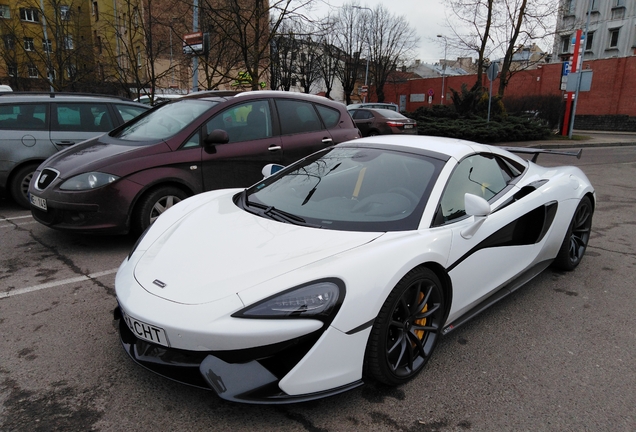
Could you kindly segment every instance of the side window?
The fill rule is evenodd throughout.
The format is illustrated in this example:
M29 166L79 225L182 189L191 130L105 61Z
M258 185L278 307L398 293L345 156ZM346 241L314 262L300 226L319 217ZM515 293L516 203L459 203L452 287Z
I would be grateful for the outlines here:
M181 148L183 149L188 148L199 147L200 143L200 129L198 129L182 146Z
M206 123L206 133L208 134L217 129L225 130L228 134L230 143L268 138L272 136L271 117L271 113L269 109L269 104L267 100L258 100L236 105L216 115Z
M339 123L340 119L340 113L338 110L321 105L317 104L316 103L316 107L325 125L328 129L336 127Z
M503 190L508 184L512 178L500 165L497 159L490 155L474 155L465 159L456 167L449 180L441 199L441 210L444 222L465 216L464 196L467 192L489 200Z
M40 130L46 129L47 113L47 108L46 104L9 104L0 106L0 129Z
M70 103L56 103L57 119L57 126L56 130L67 131L98 132L104 132L112 129L112 122L106 104Z
M131 120L146 111L146 109L140 107L120 104L115 104L116 109L117 109L125 122Z
M276 104L281 122L281 126L282 134L285 135L318 131L322 129L321 123L316 111L311 103L286 99L277 99Z

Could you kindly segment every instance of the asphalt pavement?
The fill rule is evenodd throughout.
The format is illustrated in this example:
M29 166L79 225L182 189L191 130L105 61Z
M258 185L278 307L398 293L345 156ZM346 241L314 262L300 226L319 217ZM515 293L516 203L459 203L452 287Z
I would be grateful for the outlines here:
M498 143L495 145L504 146L531 147L537 148L548 149L575 148L604 147L627 146L632 146L636 145L636 132L593 131L581 130L573 130L572 139L568 139L568 137L556 136L554 139L517 142Z

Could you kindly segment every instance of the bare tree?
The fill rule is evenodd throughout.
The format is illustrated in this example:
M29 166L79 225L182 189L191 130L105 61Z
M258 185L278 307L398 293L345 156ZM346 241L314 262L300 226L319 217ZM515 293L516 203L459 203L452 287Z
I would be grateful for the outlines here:
M270 53L270 47L278 32L279 28L284 20L299 15L299 9L311 4L314 0L206 0L205 4L209 14L209 19L221 36L228 39L240 53L241 61L239 67L243 69L243 76L250 81L252 90L260 89L263 76L269 71Z
M365 48L368 39L367 32L367 16L360 13L358 4L345 4L334 17L334 25L333 29L335 36L333 43L336 49L333 53L338 56L337 59L335 72L342 85L346 100L346 104L351 104L351 94L355 88L362 65L361 54Z
M371 74L374 79L375 89L378 102L385 102L384 87L391 73L395 71L398 65L403 64L417 46L419 40L414 29L409 25L404 17L391 14L384 6L378 5L369 16L369 33L368 40L370 55L370 62Z

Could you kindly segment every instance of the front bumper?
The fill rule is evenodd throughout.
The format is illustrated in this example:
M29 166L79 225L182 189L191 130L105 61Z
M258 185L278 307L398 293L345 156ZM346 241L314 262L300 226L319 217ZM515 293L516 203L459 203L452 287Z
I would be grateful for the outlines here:
M364 383L361 379L333 389L297 395L290 395L281 390L279 383L305 356L321 337L322 331L317 332L278 344L242 350L214 352L202 352L182 350L160 346L139 339L129 330L118 307L115 311L115 319L119 319L120 336L123 347L133 361L149 370L172 380L204 389L213 390L223 399L235 402L258 404L284 404L308 401L335 395L357 387Z

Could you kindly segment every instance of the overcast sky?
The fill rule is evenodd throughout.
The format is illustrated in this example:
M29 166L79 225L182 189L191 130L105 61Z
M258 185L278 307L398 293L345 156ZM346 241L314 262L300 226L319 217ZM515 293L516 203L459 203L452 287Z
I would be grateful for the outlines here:
M418 35L420 39L417 58L426 63L434 63L444 58L444 45L436 35L448 33L445 24L445 11L443 0L356 0L361 7L368 7L374 9L379 3L396 15L404 16L408 22ZM326 16L331 8L326 5L321 5L321 0L317 0L311 15L316 18ZM334 9L352 1L348 0L324 0ZM456 57L449 53L448 58Z

